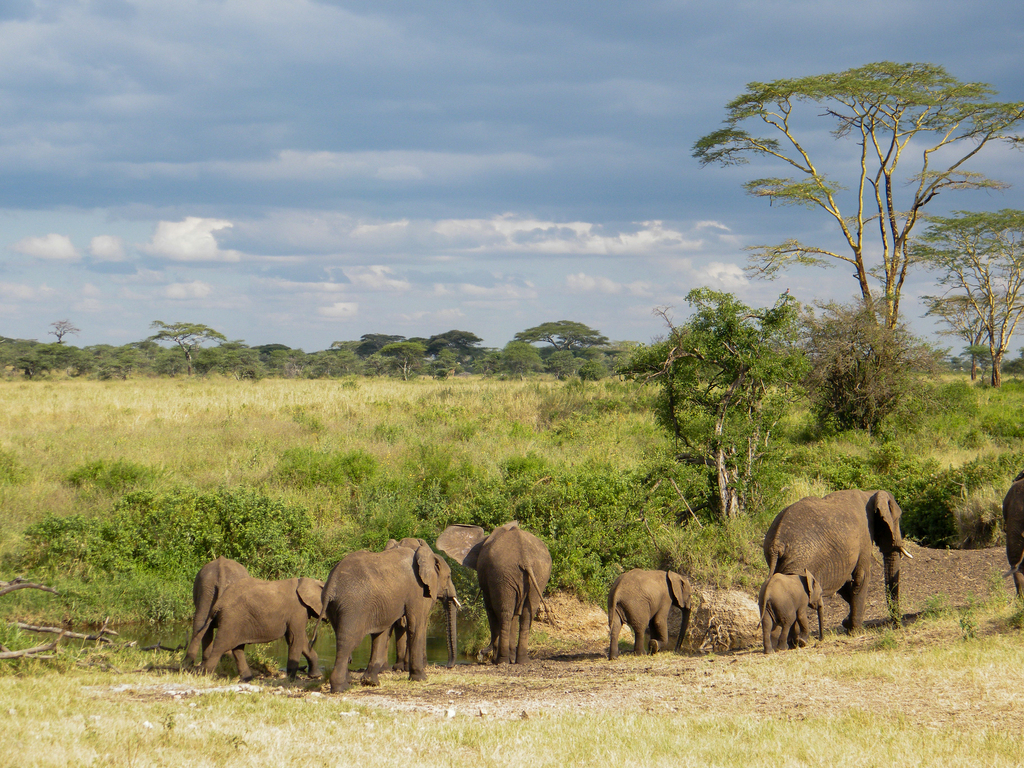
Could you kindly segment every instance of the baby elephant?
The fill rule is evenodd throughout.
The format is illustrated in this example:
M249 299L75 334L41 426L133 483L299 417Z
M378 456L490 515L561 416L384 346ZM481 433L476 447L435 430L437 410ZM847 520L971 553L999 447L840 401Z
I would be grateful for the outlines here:
M306 657L310 677L319 677L318 657L307 641L306 629L307 619L318 617L322 606L321 598L323 582L309 578L295 578L276 581L266 581L249 578L234 582L225 588L212 607L205 631L214 627L217 633L211 646L203 655L202 670L208 673L213 672L224 653L231 651L235 657L240 677L244 681L253 677L244 654L244 644L272 642L284 636L288 645L287 673L292 680L296 675L301 655Z
M608 608L610 637L609 658L615 660L619 652L619 635L624 622L632 628L635 637L634 652L642 656L646 651L644 640L646 631L650 631L650 649L652 654L667 646L669 640L667 621L671 605L681 608L682 616L675 650L678 651L687 630L691 611L691 587L686 578L674 572L633 569L621 575L611 586L608 598Z
M807 607L819 610L822 594L821 585L806 568L803 575L774 573L763 585L759 594L759 605L765 654L788 647L802 647L807 645L809 634Z

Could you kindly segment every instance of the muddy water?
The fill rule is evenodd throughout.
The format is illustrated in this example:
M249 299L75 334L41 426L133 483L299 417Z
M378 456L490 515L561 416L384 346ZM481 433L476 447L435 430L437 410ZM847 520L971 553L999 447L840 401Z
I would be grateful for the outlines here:
M157 644L170 648L180 648L182 657L191 635L191 624L169 624L156 627L127 626L118 628L120 641L133 641L144 647ZM448 659L443 616L438 613L431 616L427 642L427 664L446 664ZM336 653L335 633L328 622L320 625L315 648L322 672L333 669ZM287 645L283 638L261 647L276 660L280 669L285 670L287 658ZM370 651L370 639L367 635L354 652L350 669L360 670L366 667ZM461 615L457 621L458 632L469 632L473 629ZM395 657L393 638L389 647L389 663L394 663ZM470 663L460 648L456 663ZM313 622L307 626L308 634L312 634ZM305 658L300 661L300 667L305 668Z

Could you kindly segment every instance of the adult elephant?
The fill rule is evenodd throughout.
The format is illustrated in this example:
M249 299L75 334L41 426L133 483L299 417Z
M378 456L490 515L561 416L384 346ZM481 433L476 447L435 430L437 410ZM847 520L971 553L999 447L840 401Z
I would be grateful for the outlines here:
M210 649L204 653L202 668L207 673L213 672L224 653L231 651L235 658L242 681L250 679L252 675L245 658L244 645L251 643L268 643L284 637L288 645L287 673L290 678L295 679L301 655L306 657L310 677L319 677L318 656L307 641L306 622L320 614L323 582L309 578L296 578L274 581L267 581L249 578L233 582L225 588L211 609L207 629L216 629L216 635Z
M817 578L824 596L837 593L850 605L850 614L841 622L848 631L862 627L868 580L875 546L883 552L886 595L895 615L899 613L899 574L902 554L911 557L904 548L899 523L902 511L890 493L883 491L865 491L852 489L834 492L822 498L806 497L780 511L765 536L763 548L770 578L774 573L799 574L809 571ZM819 640L823 637L822 607L818 603Z
M641 656L647 651L644 642L646 632L650 632L650 649L653 654L668 645L669 637L667 621L670 609L674 605L680 608L682 613L675 650L679 651L690 621L692 588L687 579L677 573L667 571L632 569L618 577L609 589L608 602L609 630L610 634L609 659L615 660L619 654L619 635L624 622L632 628L634 635L634 653Z
M362 678L364 685L377 685L379 672L387 665L387 642L390 631L404 617L410 680L426 680L426 648L428 616L436 600L441 599L445 602L449 667L454 665L457 644L455 625L457 599L449 565L424 542L415 549L404 546L396 546L377 553L361 550L349 554L334 566L323 588L322 607L317 625L326 617L333 626L336 636L336 661L330 677L331 692L344 692L350 685L348 663L354 649L368 633L372 638L370 660Z
M494 664L511 662L510 649L513 619L518 619L518 641L515 658L517 664L526 663L528 656L528 639L533 617L543 602L543 592L550 577L552 562L547 546L537 537L519 527L518 522L512 521L496 529L488 535L481 526L453 525L446 528L436 541L437 547L462 565L477 572L491 635L491 653Z
M1020 571L1024 561L1024 472L1020 472L1014 480L1003 501L1004 530L1006 538L1006 552L1018 597L1024 597L1024 574Z
M212 607L225 587L232 582L249 578L248 570L239 563L222 555L202 566L195 578L193 588L193 598L195 610L192 626L192 637L186 651L185 662L190 666L195 664L201 644L204 657L213 639L207 622Z

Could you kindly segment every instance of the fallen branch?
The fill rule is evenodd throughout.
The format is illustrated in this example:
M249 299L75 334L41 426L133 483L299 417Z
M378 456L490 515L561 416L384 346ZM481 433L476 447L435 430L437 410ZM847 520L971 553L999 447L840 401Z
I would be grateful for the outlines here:
M62 638L63 634L51 643L17 651L10 651L0 652L0 659L10 659L22 657L53 658L52 656L37 656L37 654L54 650Z
M679 497L686 507L692 518L697 523L698 529L703 527L699 519L696 515L694 511L690 506L682 493L673 479L670 478L670 482Z
M58 594L56 590L48 586L25 581L22 577L18 577L10 582L4 582L0 581L0 597L11 592L22 589L37 589L55 594Z
M57 634L68 638L109 643L113 642L106 635L118 636L117 632L112 630L106 629L105 624L97 634L87 634L79 633L56 627L52 627L32 625L20 622L12 622L18 629L35 632Z

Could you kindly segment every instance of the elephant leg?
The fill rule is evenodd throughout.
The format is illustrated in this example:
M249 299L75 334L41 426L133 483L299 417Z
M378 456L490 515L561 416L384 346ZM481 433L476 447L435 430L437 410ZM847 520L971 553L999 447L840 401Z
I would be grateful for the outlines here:
M338 621L335 626L336 642L336 652L335 663L329 678L332 693L340 693L346 691L350 685L349 665L353 651L361 639L361 635L357 636L355 632L347 631L341 628L342 621Z
M761 625L764 654L769 654L773 653L775 649L773 636L772 635L774 627L770 616L767 611L762 614Z
M850 612L848 620L844 620L843 625L851 632L861 628L863 624L864 609L867 593L866 583L870 573L870 567L862 567L858 564L853 573L851 582L847 582L850 586L849 593Z
M849 633L853 626L852 622L853 614L853 582L847 582L836 592L850 607L850 614L842 621L842 625Z
M614 660L618 658L619 652L618 644L622 625L622 621L616 605L610 613L609 618L610 646L609 644L609 659Z
M779 642L781 644L785 644L778 646L789 650L790 646L790 639L791 631L794 625L795 617L785 617L780 631Z
M807 647L808 641L810 631L807 614L804 609L797 613L795 629L795 642L794 647Z
M657 612L650 623L649 627L651 636L650 645L650 650L652 654L657 653L660 649L668 646L668 626L667 622L668 614L668 610Z
M307 662L308 676L312 679L317 679L321 677L321 672L319 668L319 662L318 655L312 647L307 642L302 650L302 654L305 658Z
M407 641L409 664L409 679L415 681L423 681L427 680L426 669L426 642L427 638L426 623L426 616L407 616L408 624L408 636Z
M525 664L528 660L528 645L534 610L533 606L527 601L523 612L519 617L518 623L519 627L517 648L515 664Z
M248 665L244 650L244 644L232 648L232 653L235 659L241 681L245 682L252 679L253 675Z
M361 684L365 686L379 686L379 673L387 664L387 647L389 633L385 631L371 634L371 649L370 658L361 680Z
M406 622L404 619L393 625L395 640L396 658L395 663L392 667L392 670L398 672L407 672L409 668L409 660L408 635Z
M490 634L490 639L489 650L492 662L497 663L501 623L489 600L485 597L484 603Z
M512 628L512 622L513 618L510 613L503 613L500 618L498 636L498 644L497 653L493 660L495 664L510 663L510 639Z
M1012 572L1015 585L1017 598L1024 598L1024 573L1017 571Z

